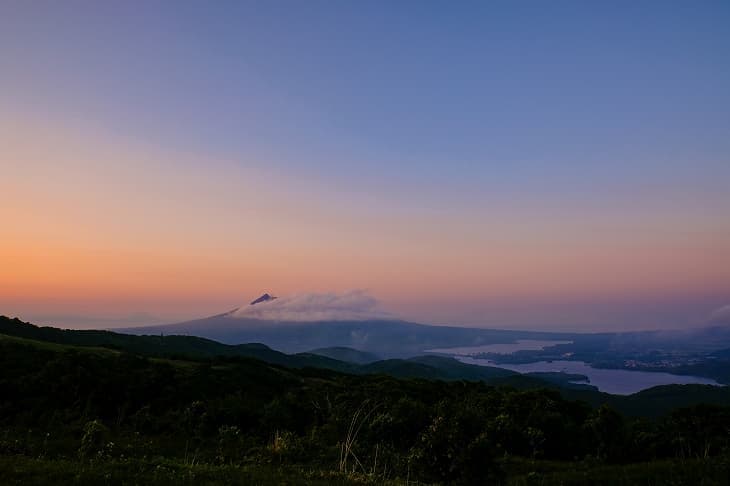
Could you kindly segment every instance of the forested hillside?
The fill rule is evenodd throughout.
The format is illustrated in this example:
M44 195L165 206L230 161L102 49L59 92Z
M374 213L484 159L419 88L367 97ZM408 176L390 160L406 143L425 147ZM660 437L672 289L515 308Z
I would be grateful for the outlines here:
M481 381L401 379L381 374L355 375L317 368L289 368L246 357L226 356L192 360L164 358L99 347L84 347L6 336L0 339L0 481L5 483L42 484L53 476L58 482L98 484L298 483L323 484L356 482L391 483L531 484L538 476L542 484L581 484L588 481L607 484L694 484L699 470L705 484L726 484L730 438L730 408L716 405L698 405L669 412L654 419L626 417L612 407L567 399L556 390L491 386Z

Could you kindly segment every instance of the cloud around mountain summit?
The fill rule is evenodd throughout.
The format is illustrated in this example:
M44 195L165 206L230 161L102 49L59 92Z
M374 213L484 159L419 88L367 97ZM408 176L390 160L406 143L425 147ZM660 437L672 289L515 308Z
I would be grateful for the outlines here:
M343 293L307 293L281 297L271 300L241 307L230 313L230 317L280 321L299 321L303 322L322 321L358 321L393 318L393 316L380 308L377 300L366 292L358 289Z

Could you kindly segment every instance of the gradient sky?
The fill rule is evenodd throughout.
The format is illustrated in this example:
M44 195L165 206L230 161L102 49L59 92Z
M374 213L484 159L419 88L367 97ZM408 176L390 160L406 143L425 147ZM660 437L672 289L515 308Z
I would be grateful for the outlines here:
M366 289L391 313L422 322L517 328L605 330L696 326L730 300L730 2L437 2L383 1L138 2L6 1L0 3L0 313L42 322L86 327L174 320L226 311L267 290L278 294Z

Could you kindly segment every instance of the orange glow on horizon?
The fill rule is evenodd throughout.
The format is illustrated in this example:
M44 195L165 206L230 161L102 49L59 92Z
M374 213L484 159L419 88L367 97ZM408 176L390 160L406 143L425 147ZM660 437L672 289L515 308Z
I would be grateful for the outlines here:
M415 216L356 200L337 205L325 185L315 191L299 186L296 180L227 162L189 163L189 158L91 132L86 137L78 126L61 133L36 120L16 119L0 118L0 137L5 201L0 210L3 232L0 241L0 305L13 309L55 309L63 302L73 302L98 312L131 308L164 314L176 312L182 299L188 312L206 312L226 302L239 302L267 287L280 293L365 288L385 302L444 300L495 301L500 299L525 301L647 297L730 292L730 234L726 225L699 215L679 220L671 210L645 212L623 208L567 207L560 218L551 218L551 209L527 201L523 206L508 210L485 207L455 208L443 214Z

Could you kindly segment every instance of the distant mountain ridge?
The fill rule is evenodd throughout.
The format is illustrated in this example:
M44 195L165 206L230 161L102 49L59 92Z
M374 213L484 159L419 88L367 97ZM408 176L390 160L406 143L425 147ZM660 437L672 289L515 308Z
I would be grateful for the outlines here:
M298 368L310 366L331 369L339 371L352 371L350 364L323 356L305 353L291 355L280 352L260 343L247 343L235 345L228 345L208 339L195 336L165 335L133 335L101 330L72 330L49 327L39 327L16 318L12 319L5 316L0 316L0 334L60 344L102 347L153 356L196 358L229 357L249 357L284 366Z
M166 335L130 335L108 331L88 330L67 330L50 327L39 327L21 320L0 316L0 334L22 338L67 345L108 348L159 357L193 359L224 357L254 358L272 364L293 368L320 368L354 374L366 374L381 373L399 377L405 377L450 380L466 379L477 380L488 380L520 374L499 368L463 364L452 358L441 358L428 364L421 362L416 358L409 360L395 359L386 364L378 365L379 357L353 349L344 348L318 350L320 353L337 354L344 358L349 356L353 361L343 360L312 352L288 354L277 351L261 343L252 343L229 345L194 336ZM365 364L357 362L375 357L375 361Z
M168 334L200 336L228 344L259 342L287 353L296 353L325 348L346 347L376 354L384 358L405 358L420 355L430 349L463 346L474 346L499 343L512 343L517 339L554 340L572 339L575 334L532 331L518 331L427 325L392 319L319 321L309 322L264 320L245 317L234 317L231 312L205 318L172 324L118 329L119 332L135 334Z
M366 352L351 348L341 346L339 347L321 348L308 351L309 353L327 357L347 362L358 364L367 364L381 360L382 358L374 353Z
M669 357L690 351L700 355L730 347L730 327L715 326L682 330L593 333L522 331L427 325L390 318L339 320L308 320L312 303L304 299L306 306L295 307L294 311L280 312L279 308L288 308L291 302L285 298L280 300L266 291L248 304L223 314L177 323L137 328L118 329L122 332L136 334L190 335L202 337L230 345L257 342L286 353L303 353L316 350L331 358L366 364L373 358L348 358L337 348L347 348L376 355L385 359L404 359L422 355L434 349L446 350L455 348L514 343L519 340L571 341L570 345L554 346L542 354L526 351L515 352L508 358L501 356L484 356L496 362L554 360L567 356L601 367L621 367L625 361L637 356L647 358L647 350L659 350ZM701 371L726 380L727 372L701 367ZM315 303L325 306L330 305L330 300L326 297ZM300 320L289 320L298 318L300 309L307 315Z
M552 388L569 400L582 400L594 406L609 404L627 415L654 417L664 414L677 407L703 403L730 404L730 387L715 387L707 385L671 385L655 387L629 396L613 395L596 391L589 387L567 388L535 376L523 375L502 369L465 364L451 358L436 356L424 356L403 360L395 359L383 360L362 366L308 353L289 355L275 351L262 344L249 344L230 346L191 336L133 336L104 331L78 331L36 326L17 319L0 316L0 345L18 350L24 347L62 353L66 352L77 353L81 352L111 354L123 351L147 357L158 357L173 363L203 364L211 359L219 365L227 363L249 371L251 378L257 379L259 371L276 367L289 376L306 376L317 379L331 377L341 373L351 375L387 375L401 379L423 379L449 381L482 381L487 386L505 386L522 389ZM298 368L305 368L298 374L287 373ZM228 354L218 352L227 349Z

